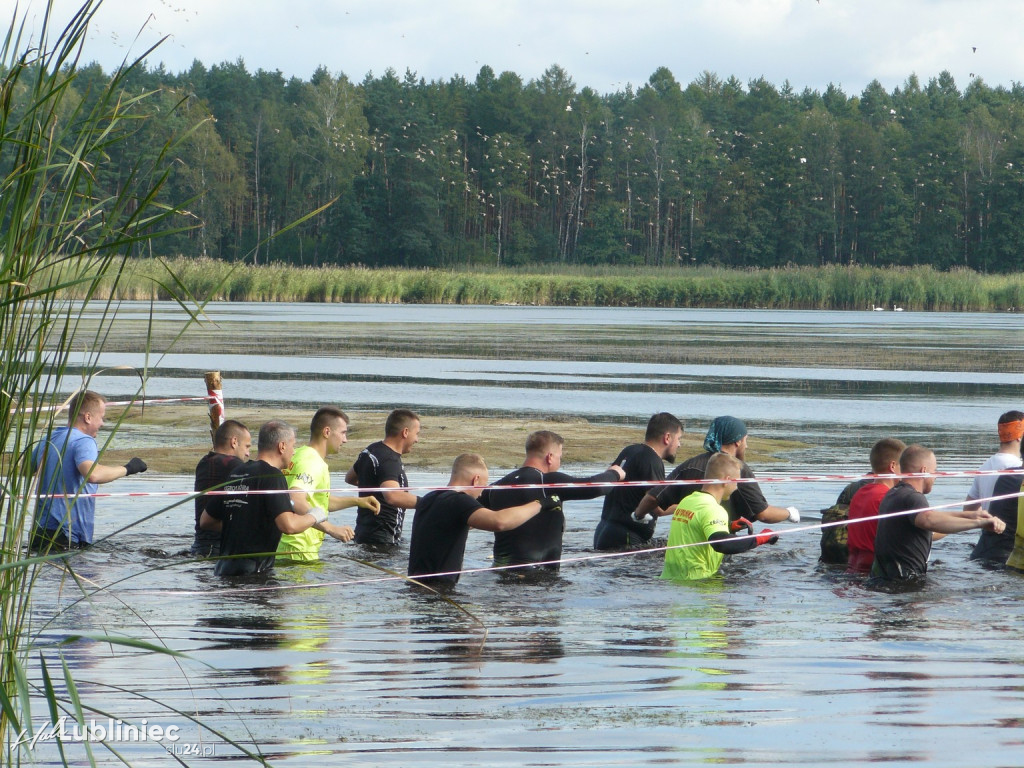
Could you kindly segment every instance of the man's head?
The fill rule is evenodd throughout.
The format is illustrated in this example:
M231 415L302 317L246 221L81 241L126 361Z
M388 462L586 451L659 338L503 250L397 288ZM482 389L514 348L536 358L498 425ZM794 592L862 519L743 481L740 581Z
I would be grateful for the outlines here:
M458 456L453 463L449 486L465 486L473 489L463 491L474 498L478 498L489 481L488 469L482 456L474 453L465 453Z
M721 416L715 418L710 425L704 441L704 450L710 452L718 452L722 451L732 454L742 462L745 456L747 428L744 422L737 418L730 416Z
M900 457L900 471L905 474L916 473L923 473L934 474L937 468L936 458L933 451L918 444L912 444L905 449ZM922 493L927 494L932 490L934 483L934 477L925 478L908 478L904 481L916 488Z
M327 455L336 454L341 446L347 442L349 420L347 414L339 408L332 406L323 406L317 410L312 419L310 426L310 435L311 443L320 440L324 441Z
M648 423L645 435L645 443L649 444L665 461L674 462L683 432L683 426L680 420L672 414L665 412L653 414Z
M214 451L218 453L236 456L244 461L249 459L250 455L252 442L250 430L240 421L230 419L223 422L214 433Z
M90 436L95 438L104 423L106 403L104 396L90 390L82 390L75 394L69 402L69 425Z
M870 465L874 474L898 474L900 470L900 458L907 446L900 440L893 438L885 438L876 442L870 452Z
M560 468L564 443L564 439L556 433L548 430L539 430L530 434L527 439L525 449L528 465L536 467L544 472L554 472Z
M1024 413L1017 410L1011 410L1001 415L998 421L998 430L1000 443L1002 447L1015 447L1019 453L1021 440L1024 435Z
M258 457L268 463L281 469L285 469L290 465L295 448L296 434L294 428L285 422L278 420L266 422L261 428L258 437Z
M417 442L420 431L420 420L417 414L407 409L396 409L389 414L385 426L385 440L394 447L401 454L408 453Z
M722 484L723 492L722 499L727 499L735 490L737 486L736 480L741 477L742 469L742 464L740 460L730 454L719 452L712 456L705 468L704 480L728 480L732 482Z

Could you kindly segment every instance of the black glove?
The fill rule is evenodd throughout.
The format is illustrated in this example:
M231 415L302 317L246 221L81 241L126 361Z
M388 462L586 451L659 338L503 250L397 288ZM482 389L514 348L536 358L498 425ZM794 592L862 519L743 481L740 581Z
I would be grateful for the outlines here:
M127 476L144 472L148 469L147 465L142 459L137 457L132 457L124 466Z
M560 497L556 495L548 496L538 500L541 506L541 512L559 511L562 507L562 503Z

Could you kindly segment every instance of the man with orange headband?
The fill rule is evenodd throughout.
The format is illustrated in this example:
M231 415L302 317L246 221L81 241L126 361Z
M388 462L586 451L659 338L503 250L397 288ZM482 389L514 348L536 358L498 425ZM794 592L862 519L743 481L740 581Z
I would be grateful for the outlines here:
M997 423L1000 445L999 450L980 467L980 471L1003 470L1022 467L1021 448L1021 441L1024 434L1024 412L1013 410L1002 414ZM965 501L974 503L965 504L964 509L971 512L980 509L989 510L989 501L976 501L993 496L998 475L976 475Z

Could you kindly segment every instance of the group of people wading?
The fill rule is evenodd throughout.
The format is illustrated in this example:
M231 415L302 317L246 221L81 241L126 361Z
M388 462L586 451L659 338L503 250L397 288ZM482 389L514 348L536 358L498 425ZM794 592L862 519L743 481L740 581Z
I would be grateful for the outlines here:
M494 565L514 572L530 568L559 569L567 501L605 496L594 538L594 550L610 551L651 546L658 517L671 517L662 578L677 580L702 579L717 573L724 557L779 540L769 527L755 532L754 523L800 522L798 509L769 505L744 460L749 436L744 422L732 416L715 417L708 428L702 452L677 465L666 479L665 464L674 462L684 428L678 417L662 411L649 418L643 441L623 449L609 468L588 478L561 473L564 439L553 431L539 430L527 436L523 466L492 483L482 456L466 452L455 459L447 487L418 496L411 493L402 458L419 441L420 417L409 409L392 410L385 423L384 439L363 448L346 474L346 482L361 489L358 496L332 495L328 459L346 443L350 418L339 408L325 405L312 416L309 443L297 448L295 428L280 420L268 421L258 431L255 459L251 457L252 434L242 422L228 419L215 430L213 449L197 464L193 556L214 558L216 573L225 577L265 573L277 563L315 562L326 536L385 552L401 543L406 510L412 510L408 576L435 586L454 585L460 577L469 528L494 532ZM1004 475L978 475L962 510L946 511L930 508L926 496L935 480L936 460L933 451L888 437L871 450L872 475L847 487L836 505L847 519L842 537L832 525L823 534L823 561L847 561L850 573L867 573L884 580L907 580L924 576L933 538L977 528L983 531L974 555L1024 570L1024 543L1014 549L1020 474L1024 414L1012 410L999 419L1000 449L981 469L1012 470ZM39 473L39 503L30 541L33 548L44 551L83 547L92 543L96 485L147 470L145 462L135 457L121 468L99 465L95 437L104 420L105 402L101 395L84 390L69 401L69 426L57 429L33 451L33 466ZM329 513L356 507L355 527L330 523ZM988 507L993 494L1008 503Z

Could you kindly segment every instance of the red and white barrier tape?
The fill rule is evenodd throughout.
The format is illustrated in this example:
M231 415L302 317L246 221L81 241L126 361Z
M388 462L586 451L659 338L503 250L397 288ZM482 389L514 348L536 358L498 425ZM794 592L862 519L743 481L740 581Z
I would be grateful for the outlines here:
M969 470L928 473L889 474L825 475L793 475L744 478L737 481L715 480L614 481L595 483L584 482L520 484L485 486L493 490L522 490L543 489L548 490L586 488L649 487L678 486L732 482L749 483L756 482L777 484L799 482L852 482L861 480L929 478L945 478L1014 475L1024 474L1024 468L1003 470ZM427 492L435 490L472 490L471 486L430 485L375 487L356 488L352 487L309 490L302 489L233 491L225 490L210 490L201 495L277 494L300 490L313 494L324 493L339 495L360 492L374 493L400 490L411 492ZM201 494L193 490L186 491L106 492L72 495L77 498L91 497L98 498L179 497ZM63 497L63 494L40 494L40 498Z

